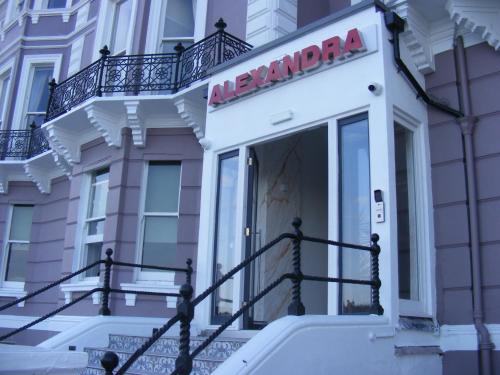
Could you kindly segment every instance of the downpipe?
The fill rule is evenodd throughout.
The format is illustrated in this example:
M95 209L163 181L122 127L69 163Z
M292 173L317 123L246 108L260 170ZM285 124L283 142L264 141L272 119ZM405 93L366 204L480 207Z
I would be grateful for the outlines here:
M490 334L484 322L482 283L482 272L480 246L476 181L476 172L474 158L473 135L476 119L472 112L470 92L468 84L468 74L463 40L460 35L455 41L454 46L454 50L457 74L457 82L459 86L459 93L460 105L465 115L457 120L461 128L463 145L465 160L465 172L466 176L470 240L471 244L471 268L473 303L473 317L474 323L478 336L479 343L478 347L480 359L480 369L482 375L492 375L492 364L491 353L494 348Z
M420 85L400 57L399 34L403 32L405 21L392 11L386 11L384 15L386 27L392 34L393 54L399 72L402 72L417 94L425 103L456 118L461 128L463 149L465 160L465 171L467 190L468 216L468 222L471 247L471 269L473 308L473 320L478 336L479 366L481 375L492 375L492 352L494 345L491 340L491 336L484 322L482 286L481 274L482 274L479 233L476 181L476 174L474 160L474 152L472 136L476 119L472 113L464 46L462 37L457 38L454 45L455 60L457 68L457 81L459 85L459 93L461 110L457 110L434 100L429 95Z

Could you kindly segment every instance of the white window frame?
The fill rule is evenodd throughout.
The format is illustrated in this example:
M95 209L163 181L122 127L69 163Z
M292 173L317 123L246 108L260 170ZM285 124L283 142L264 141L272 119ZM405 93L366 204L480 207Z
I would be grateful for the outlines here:
M161 53L161 42L164 40L163 35L164 21L166 14L167 4L168 0L157 0L152 2L150 9L149 20L146 40L145 53ZM205 31L207 7L207 0L193 0L194 8L194 35L192 36L169 38L168 39L176 41L177 40L181 41L186 40L192 41L194 43L204 38L205 36Z
M3 107L3 111L0 115L0 130L4 130L7 129L7 125L6 121L12 101L11 95L9 95L11 91L13 78L15 59L10 59L7 63L3 64L0 68L0 92L1 92L4 81L9 76L9 82L7 83L6 96L5 101Z
M13 21L20 17L27 9L28 1L30 0L24 0L23 6L19 12L17 12L17 5L19 1L17 0L7 0L9 1L7 6L6 13L6 21L5 23L8 27L12 21Z
M180 173L178 197L178 208L177 212L146 212L145 210L148 174L150 162L157 162L156 160L149 160L144 165L144 171L142 181L140 197L140 207L138 225L137 247L136 252L137 255L136 260L136 264L142 264L143 248L145 221L145 217L175 217L179 220L180 197L181 191L182 167L182 163L177 161L162 160L158 160L158 162L172 163L179 163L180 169ZM139 269L137 269L136 276L136 281L148 282L165 281L173 284L174 280L175 272L168 271L166 272L143 272Z
M53 69L53 76L58 82L61 68L62 56L61 54L46 54L48 55L25 56L22 67L20 77L18 81L20 82L16 99L16 105L12 125L12 129L23 130L27 128L26 120L26 116L32 83L32 80L35 68L39 66L47 66L52 65Z
M433 271L435 262L435 251L432 230L433 224L432 211L432 199L430 161L430 152L427 140L428 136L425 126L409 115L395 107L391 136L394 137L394 127L396 123L413 132L413 160L414 164L413 177L415 181L420 181L414 185L415 200L416 231L417 255L418 300L399 299L399 280L396 285L398 288L397 293L399 301L399 315L403 316L424 317L433 317L434 305L435 276ZM392 173L395 177L395 163ZM397 275L399 270L395 270Z
M20 298L26 295L26 292L24 291L25 283L24 281L9 281L5 280L7 272L7 267L9 248L10 243L14 242L16 243L31 244L31 241L11 241L10 238L11 225L15 206L31 206L34 210L34 205L21 203L13 203L9 205L8 216L4 236L4 240L2 244L2 256L1 258L2 262L0 276L0 296ZM20 305L23 306L24 302Z
M84 262L86 258L85 250L85 246L88 242L85 240L87 236L85 234L89 220L88 216L91 193L93 175L97 172L108 168L109 175L108 182L111 176L111 167L108 165L103 165L94 169L86 171L82 178L80 189L80 198L76 232L75 235L75 242L74 247L75 251L72 264L72 273L85 266ZM100 281L100 277L86 277L84 273L74 278L70 283L61 284L60 287L65 296L65 303L71 302L73 293L89 291L94 288L102 286L102 282ZM100 304L100 292L92 293L92 298L93 304ZM92 236L92 241L104 236ZM106 207L109 199L109 188L106 203ZM94 220L97 218L90 218Z
M96 29L95 45L93 59L96 60L101 57L99 50L105 45L109 47L111 40L111 33L113 26L113 22L118 3L123 0L101 0L99 12L98 23ZM133 42L136 27L137 9L139 4L138 0L127 0L132 2L131 4L132 8L131 17L128 30L128 33L126 37L126 49L122 51L113 52L114 55L127 54L132 54Z

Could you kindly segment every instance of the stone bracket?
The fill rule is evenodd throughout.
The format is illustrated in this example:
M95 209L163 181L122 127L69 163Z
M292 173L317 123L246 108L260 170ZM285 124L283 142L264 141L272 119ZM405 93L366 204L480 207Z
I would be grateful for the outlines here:
M113 113L102 109L93 104L90 104L84 108L87 114L88 119L90 123L100 134L105 140L107 144L118 148L121 147L122 138L121 133L121 128L124 127L124 121L120 118L116 118Z
M141 110L140 101L136 100L132 100L130 101L124 101L124 105L126 110L126 125L131 129L132 137L133 142L135 146L140 147L145 147L146 141L146 129L143 115Z

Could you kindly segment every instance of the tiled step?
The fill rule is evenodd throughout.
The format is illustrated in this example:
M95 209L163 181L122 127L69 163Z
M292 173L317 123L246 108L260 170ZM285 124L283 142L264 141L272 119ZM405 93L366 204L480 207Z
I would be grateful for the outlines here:
M127 374L153 375L160 374L169 374L174 371L176 356L152 354L145 354L138 359L130 368ZM193 368L192 375L210 375L223 361L203 359L195 359L193 362ZM101 369L100 359L108 349L98 349L90 348L85 350L89 355L88 371L83 373L87 375L94 374L100 374L100 372L90 371L91 370ZM112 349L119 356L119 367L130 357L131 353Z
M199 359L203 359L219 361L223 361L240 348L247 340L245 339L230 338L230 339L219 338L214 341L195 358ZM146 337L119 335L110 335L109 340L109 349L115 351L133 352L139 348L143 343L147 341ZM179 341L178 337L162 337L146 352L150 354L167 355L177 357L178 353ZM205 340L205 337L192 337L190 340L190 347L192 351Z

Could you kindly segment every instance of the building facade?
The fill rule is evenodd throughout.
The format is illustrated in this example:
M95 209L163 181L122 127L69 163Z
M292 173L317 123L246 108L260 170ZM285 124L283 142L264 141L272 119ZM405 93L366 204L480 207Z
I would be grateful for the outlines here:
M92 339L103 343L108 333L124 331L144 335L176 313L177 294L184 281L184 272L166 271L158 267L184 268L188 258L193 259L195 297L240 263L283 233L293 231L292 219L300 216L304 236L369 246L372 232L380 235L380 303L384 310L373 311L373 291L366 285L302 280L302 297L306 316L287 317L292 293L288 280L275 288L228 328L237 336L252 337L217 373L321 373L367 373L500 374L499 276L494 267L498 260L499 145L497 141L500 104L493 93L500 80L500 5L494 0L395 0L379 1L319 0L192 0L7 0L0 3L0 228L1 238L0 301L2 306L104 258L109 247L116 262L157 266L113 269L110 287L124 291L110 294L111 315L105 324L98 320L102 299L103 268L92 267L52 289L0 312L0 334L5 334L88 293L88 297L38 325L9 338L12 343L83 349ZM277 244L196 307L192 325L199 331L215 329L282 275L294 272L293 245L287 241ZM318 242L302 242L302 273L319 277L370 280L374 268L369 254Z

